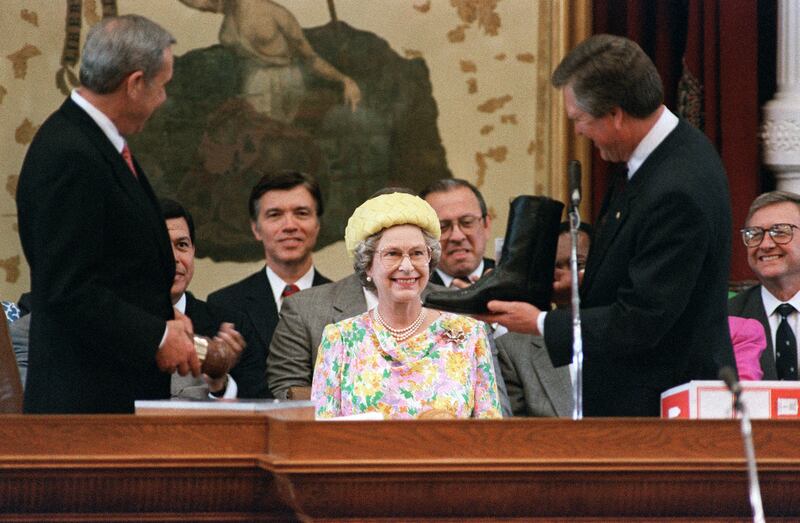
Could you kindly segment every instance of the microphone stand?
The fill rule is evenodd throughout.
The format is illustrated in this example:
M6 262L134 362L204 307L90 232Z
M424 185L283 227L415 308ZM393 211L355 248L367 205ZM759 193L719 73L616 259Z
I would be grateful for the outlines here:
M580 221L579 207L580 195L576 198L573 192L572 203L569 214L571 245L570 259L571 279L571 297L573 332L573 362L575 366L575 382L573 388L573 420L583 419L582 388L582 378L583 356L579 288L577 253L578 236Z
M752 509L754 523L765 523L765 519L756 465L754 446L752 436L752 428L750 419L745 405L741 400L742 388L741 384L737 381L734 371L729 367L723 367L719 373L720 378L726 383L733 396L735 409L740 415L741 422L740 427L745 450L748 474L749 498Z
M765 519L756 465L754 446L752 436L752 428L750 419L746 408L744 404L741 400L741 387L734 394L734 406L736 410L741 416L741 423L740 427L745 449L746 459L748 472L749 494L749 498L753 513L753 519L754 523L764 523Z

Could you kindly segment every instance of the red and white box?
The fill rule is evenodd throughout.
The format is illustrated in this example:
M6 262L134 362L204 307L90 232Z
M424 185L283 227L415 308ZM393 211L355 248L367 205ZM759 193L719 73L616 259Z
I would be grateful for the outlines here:
M733 397L723 381L693 381L673 388L661 393L661 418L680 419L734 419ZM742 399L751 419L793 419L800 418L800 381L742 381Z

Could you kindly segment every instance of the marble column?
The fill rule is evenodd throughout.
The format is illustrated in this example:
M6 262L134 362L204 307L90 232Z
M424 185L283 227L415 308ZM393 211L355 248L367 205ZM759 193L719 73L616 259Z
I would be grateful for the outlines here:
M763 145L764 162L776 175L777 189L800 193L800 0L778 0L777 63L777 93L763 108L764 114L761 137Z

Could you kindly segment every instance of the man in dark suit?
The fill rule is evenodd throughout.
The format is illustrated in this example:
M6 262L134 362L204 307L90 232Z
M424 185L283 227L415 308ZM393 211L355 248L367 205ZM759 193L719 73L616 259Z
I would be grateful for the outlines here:
M133 412L134 400L168 398L171 372L199 374L200 366L193 346L191 321L172 309L169 293L175 266L165 225L155 197L142 168L132 159L124 137L141 130L152 113L166 99L165 87L172 75L172 36L156 24L140 16L131 15L105 19L90 29L83 52L80 73L81 86L42 124L27 153L20 175L17 197L20 240L31 271L33 317L30 328L30 355L24 409L33 413L86 413Z
M663 86L654 65L637 44L620 36L594 35L579 45L565 57L552 76L553 86L562 88L567 115L574 123L576 133L590 138L606 161L627 163L628 172L605 200L587 263L581 290L583 349L583 413L588 416L659 416L661 391L693 379L715 379L719 365L735 366L728 329L726 296L730 254L731 220L728 185L719 156L704 135L663 106ZM525 302L490 301L487 320L500 322L513 331L543 334L554 365L564 365L572 361L572 320L570 310L544 312Z
M766 334L767 346L759 358L764 380L797 379L797 360L796 339L800 318L800 238L795 238L795 231L800 225L800 195L783 191L774 191L759 195L751 205L741 236L747 248L748 263L761 283L742 292L729 301L729 314L759 320ZM792 308L786 316L787 326L795 340L794 354L787 353L788 363L779 369L776 363L776 340L782 319L779 310L782 304L789 304Z
M319 183L308 174L295 171L282 171L275 173L265 173L251 191L249 202L251 229L256 240L262 243L266 262L265 268L236 283L211 293L208 297L208 304L239 312L246 316L256 328L264 353L260 356L266 361L268 348L278 320L278 313L284 298L296 292L331 281L316 271L313 265L312 253L320 230L320 218L323 213L323 203Z
M430 278L431 283L448 287L453 286L463 288L475 281L486 271L494 267L494 261L484 255L491 228L491 221L484 198L477 188L469 182L462 179L448 178L433 182L418 195L427 201L436 212L440 219L442 235L440 240L442 251L440 262Z
M264 398L271 397L266 385L265 372L264 348L258 346L262 343L249 320L243 315L208 304L198 299L187 289L193 278L195 253L195 230L192 215L179 203L170 199L161 199L160 204L172 245L175 262L175 277L170 293L173 306L191 319L196 334L215 339L227 345L228 361L228 373L214 379L206 375L199 377L173 375L171 391L173 397L215 398Z

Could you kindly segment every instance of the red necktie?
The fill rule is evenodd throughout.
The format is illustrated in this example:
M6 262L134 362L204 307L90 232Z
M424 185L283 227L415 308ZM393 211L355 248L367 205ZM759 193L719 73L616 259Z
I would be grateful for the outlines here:
M138 174L135 168L130 150L128 147L127 143L125 143L121 152L124 159L128 165L134 177L138 179Z
M298 286L294 284L290 284L285 286L284 290L282 292L281 297L284 298L290 296L295 293L299 292L300 290Z

